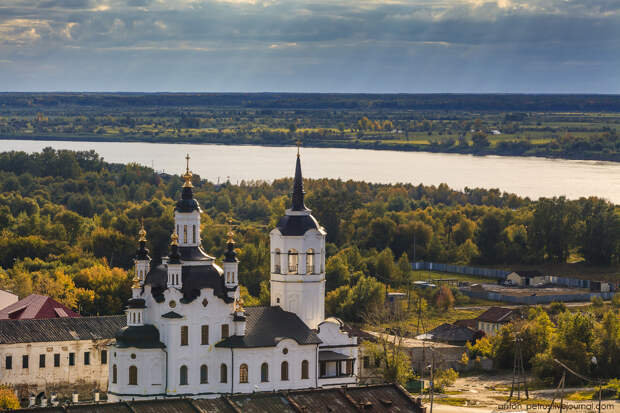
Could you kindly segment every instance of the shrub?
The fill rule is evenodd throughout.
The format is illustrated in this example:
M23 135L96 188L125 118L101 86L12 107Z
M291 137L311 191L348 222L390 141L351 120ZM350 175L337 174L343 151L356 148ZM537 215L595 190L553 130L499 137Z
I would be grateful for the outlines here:
M13 390L8 387L4 386L0 386L0 410L12 410L19 409L20 407L19 401Z
M458 373L451 368L444 370L437 370L434 374L433 389L438 392L442 392L445 391L445 388L451 385L455 382L458 377Z

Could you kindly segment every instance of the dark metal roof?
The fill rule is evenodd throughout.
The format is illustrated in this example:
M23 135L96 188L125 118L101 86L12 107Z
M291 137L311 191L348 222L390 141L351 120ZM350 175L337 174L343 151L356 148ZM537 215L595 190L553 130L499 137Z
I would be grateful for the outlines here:
M260 413L264 412L285 413L298 413L284 395L262 394L258 395L240 395L229 399L232 403L232 404L245 413Z
M497 323L503 323L511 321L513 310L508 308L499 307L493 306L495 307L491 307L482 314L475 319L478 321Z
M129 300L128 299L127 308L141 309L139 308L146 308L145 301L144 299L137 298L133 298Z
M161 344L159 332L155 326L147 324L148 325L136 326L125 326L118 331L116 335L116 347L123 348L133 347L145 349L154 348L161 348L165 347L162 342Z
M334 361L347 360L352 359L352 357L339 353L332 351L327 350L323 351L319 351L319 361Z
M181 264L181 256L179 252L179 248L177 244L176 243L172 243L171 247L171 251L168 258L168 264Z
M37 342L45 342L100 339L112 339L120 328L126 325L126 315L116 316L84 317L74 318L31 319L27 320L0 320L0 344L7 344Z
M319 230L320 226L317 221L312 215L308 214L309 215L284 215L279 221L276 227L283 236L303 236L307 231L312 229Z
M183 187L181 199L176 204L175 210L179 212L191 212L195 210L201 211L198 203L193 197L193 191L191 187Z
M200 290L204 288L209 288L213 289L213 293L227 302L232 302L232 299L227 296L224 278L222 277L223 271L221 268L214 264L209 263L204 265L195 265L191 266L187 265L182 267L182 286L181 291L183 294L182 303L188 303L192 301L200 295ZM163 292L167 287L167 268L165 263L152 268L147 275L145 281L145 285L150 285L153 297L158 302L164 301Z
M223 270L215 264L206 264L208 265L182 266L182 286L181 290L183 294L182 303L188 303L192 301L200 295L200 290L204 288L209 288L213 289L213 294L223 299L228 302L233 300L228 297L226 292L225 281L222 276Z
M232 407L231 407L229 399L221 397L214 399L197 399L191 400L191 403L198 407L201 410L206 413L239 413ZM197 413L195 411L191 413Z
M314 344L320 344L321 340L296 314L284 311L280 306L257 306L257 307L246 307L246 332L245 336L231 336L215 345L218 347L273 347L281 340L287 338L294 339L299 345Z
M404 389L397 385L378 385L380 386L358 387L348 388L345 393L349 397L363 410L367 410L374 413L412 412L420 411L415 407L418 407L412 396Z
M209 255L200 247L196 246L190 247L179 247L179 251L181 255L181 259L184 261L205 261L209 260L211 261L215 259Z
M378 385L361 387L334 389L315 389L286 392L269 392L220 397L213 399L191 399L183 398L111 403L69 405L63 408L57 407L26 409L17 410L16 412L37 412L54 413L59 412L130 413L241 413L295 413L300 412L325 413L329 412L348 413L356 413L362 410L381 413L409 412L422 413L422 407L413 397L398 385Z
M288 399L291 400L305 412L320 412L355 413L359 412L358 408L348 399L345 397L343 392L338 389L325 389L320 392L314 391L302 391L289 393Z
M304 203L304 197L303 180L302 176L300 158L299 154L298 154L296 162L295 176L294 178L292 198L292 210L297 211L303 211L307 209Z
M136 253L135 260L150 260L149 254L148 256L149 251L146 247L146 241L140 241L139 243L140 247Z
M87 405L70 405L66 407L67 411L74 413L107 413L111 412L120 413L133 413L130 407L125 403L121 402L119 403L105 403L94 405L91 404Z
M230 262L234 263L239 261L237 258L237 254L235 250L235 244L234 242L231 238L227 244L227 250L224 255L225 257L224 262Z
M472 344L483 335L479 332L467 327L445 323L427 332L426 335L432 336L432 340L435 341L458 345L463 345L467 342L471 342Z

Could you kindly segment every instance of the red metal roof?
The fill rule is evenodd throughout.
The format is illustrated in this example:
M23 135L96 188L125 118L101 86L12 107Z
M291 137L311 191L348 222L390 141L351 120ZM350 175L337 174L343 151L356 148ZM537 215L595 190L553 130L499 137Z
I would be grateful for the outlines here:
M69 318L80 317L80 315L62 304L47 296L32 294L5 308L0 311L0 319L34 319L57 318Z

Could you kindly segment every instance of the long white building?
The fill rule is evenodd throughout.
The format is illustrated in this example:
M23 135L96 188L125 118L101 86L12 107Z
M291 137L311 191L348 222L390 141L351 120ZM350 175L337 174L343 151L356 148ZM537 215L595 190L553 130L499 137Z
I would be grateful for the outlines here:
M227 250L222 268L200 247L201 209L193 194L192 175L187 167L181 198L175 207L175 226L172 230L170 252L160 265L152 265L147 248L144 228L140 233L140 246L135 261L135 280L127 307L127 326L120 330L110 351L108 395L111 400L123 400L186 396L211 398L225 394L349 385L357 384L358 347L357 338L347 335L340 320L324 317L325 281L325 232L305 205L300 159L298 153L291 206L270 234L271 252L271 305L243 308L239 300L238 261L232 234L227 243Z

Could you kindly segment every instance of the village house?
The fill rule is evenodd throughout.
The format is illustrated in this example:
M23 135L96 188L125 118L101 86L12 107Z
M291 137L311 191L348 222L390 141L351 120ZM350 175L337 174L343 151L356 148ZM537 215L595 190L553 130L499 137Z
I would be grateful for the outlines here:
M514 318L516 314L513 309L493 306L486 310L486 311L476 318L477 325L477 329L482 331L489 336L494 336L500 330L502 326L511 322Z
M0 384L9 386L17 390L20 397L28 397L30 393L47 392L56 392L60 394L69 394L75 391L88 394L96 389L106 390L108 380L108 345L114 341L115 333L125 325L125 316L108 316L104 317L71 317L34 319L0 320Z
M529 271L516 271L509 273L506 277L506 283L513 286L526 287L531 287L542 286L546 284L550 283L550 277L543 275L540 271L534 270Z
M0 310L0 320L13 319L31 319L54 318L80 317L80 315L50 297L36 294L32 294Z

